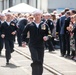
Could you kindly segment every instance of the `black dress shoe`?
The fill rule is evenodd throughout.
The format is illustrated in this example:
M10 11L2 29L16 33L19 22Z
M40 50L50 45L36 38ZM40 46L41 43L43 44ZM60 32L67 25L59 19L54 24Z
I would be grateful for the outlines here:
M22 45L19 45L19 47L22 47Z
M0 52L0 57L1 55L1 50Z
M6 59L6 65L9 65L9 59Z
M64 57L63 53L62 55L61 53L61 57Z
M9 62L7 62L6 65L9 65Z
M70 55L66 55L63 57L67 58L70 58Z
M74 57L75 56L70 56L70 59L73 59Z
M14 49L12 49L11 52L12 54L14 51Z

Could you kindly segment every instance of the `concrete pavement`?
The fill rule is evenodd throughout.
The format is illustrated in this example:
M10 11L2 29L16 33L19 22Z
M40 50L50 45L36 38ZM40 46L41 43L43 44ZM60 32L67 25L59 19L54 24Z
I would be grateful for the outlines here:
M60 52L61 51L57 50L53 52L48 53L50 52L46 51L45 52L44 59L44 63L45 63L52 68L61 73L64 75L76 75L76 62L72 61L74 60L67 59L63 57L60 57ZM28 49L28 47L24 48L20 47L17 47L17 45L14 45L18 48L20 48L18 49L30 55L30 53Z
M10 65L6 65L5 54L5 49L3 49L2 54L2 56L0 56L0 62L1 60L0 65L0 75L31 75L31 69L30 64L32 61L19 54L16 52L12 53L12 59L10 61ZM52 68L61 73L64 75L76 75L76 62L73 61L62 57L60 57L60 53L59 50L53 51L55 52L49 53L46 49L44 57L44 63L45 63ZM29 56L30 54L28 47L22 48L24 47L18 47L18 44L15 44L15 48L19 49L17 50L24 52L22 53L27 53ZM49 72L45 69L44 68L44 72L43 75L53 75L53 74Z

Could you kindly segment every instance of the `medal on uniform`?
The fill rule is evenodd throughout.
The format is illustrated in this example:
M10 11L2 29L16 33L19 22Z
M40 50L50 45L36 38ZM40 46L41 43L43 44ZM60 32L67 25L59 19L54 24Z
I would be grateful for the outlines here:
M46 25L44 24L42 24L41 27L42 30L46 30Z
M50 28L48 28L48 34L51 34Z
M51 31L48 31L49 34L51 34Z

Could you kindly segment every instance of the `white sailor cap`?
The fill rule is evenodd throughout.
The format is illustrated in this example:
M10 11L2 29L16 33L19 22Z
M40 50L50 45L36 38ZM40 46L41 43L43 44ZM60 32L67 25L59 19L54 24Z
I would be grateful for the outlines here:
M43 14L43 16L46 16L46 14Z
M49 16L50 16L50 13L47 13L44 15Z
M56 9L55 11L53 11L54 14L58 14L57 13Z
M5 16L5 14L1 13L0 12L0 16Z
M7 16L8 15L12 15L10 14L12 13L8 12L4 14Z
M42 11L41 10L37 10L32 13L34 14L42 14Z

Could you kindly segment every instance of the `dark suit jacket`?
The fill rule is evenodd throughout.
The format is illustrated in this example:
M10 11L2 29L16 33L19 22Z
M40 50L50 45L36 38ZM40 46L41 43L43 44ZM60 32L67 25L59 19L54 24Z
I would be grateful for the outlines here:
M66 34L64 32L65 22L66 16L65 15L61 17L60 20L60 28L61 26L60 34Z
M57 21L56 26L56 33L57 31L59 35L60 33L60 28L61 30L60 23L60 17Z
M65 19L64 31L65 34L68 33L70 32L66 29L69 25L70 23L70 17L69 17Z
M22 32L24 28L26 24L27 26L28 21L24 18L20 18L18 21L18 24L19 30L22 34Z

